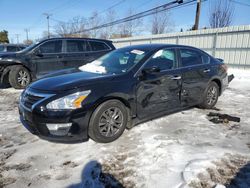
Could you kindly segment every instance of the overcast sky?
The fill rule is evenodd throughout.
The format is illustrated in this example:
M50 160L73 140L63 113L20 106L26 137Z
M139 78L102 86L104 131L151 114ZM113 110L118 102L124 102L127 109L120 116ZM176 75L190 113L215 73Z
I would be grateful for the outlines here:
M15 43L17 39L15 34L20 34L19 39L21 41L25 40L26 35L24 31L25 28L29 28L30 32L29 33L31 39L41 38L43 31L47 31L47 22L43 13L47 12L53 14L51 18L59 20L66 21L76 16L80 16L89 17L93 11L99 11L103 17L105 14L105 10L121 1L119 5L114 8L119 18L126 16L126 11L131 8L138 12L149 9L174 0L123 0L123 2L120 0L0 0L0 7L1 11L0 16L0 30L4 29L8 31L10 40ZM175 27L175 31L179 31L181 27L185 29L192 27L194 20L196 5L193 5L171 10L171 19L174 23ZM233 4L235 9L233 25L246 25L250 24L250 0L233 0ZM200 27L208 26L209 5L217 0L208 0L202 3ZM51 29L53 32L53 26L57 23L51 19ZM145 23L149 22L150 18L145 18Z

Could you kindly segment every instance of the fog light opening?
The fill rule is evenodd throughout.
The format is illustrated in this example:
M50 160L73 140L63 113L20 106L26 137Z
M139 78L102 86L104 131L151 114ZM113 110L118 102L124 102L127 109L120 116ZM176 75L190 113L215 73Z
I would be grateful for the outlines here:
M72 126L72 123L65 123L63 124L46 124L47 127L51 135L59 136L63 136L67 135L69 131L71 126Z

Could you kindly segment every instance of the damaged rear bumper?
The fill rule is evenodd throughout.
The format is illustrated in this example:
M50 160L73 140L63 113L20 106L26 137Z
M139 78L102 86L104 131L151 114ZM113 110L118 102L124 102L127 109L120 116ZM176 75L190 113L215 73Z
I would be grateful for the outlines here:
M232 74L228 76L228 83L229 83L234 79L234 75Z

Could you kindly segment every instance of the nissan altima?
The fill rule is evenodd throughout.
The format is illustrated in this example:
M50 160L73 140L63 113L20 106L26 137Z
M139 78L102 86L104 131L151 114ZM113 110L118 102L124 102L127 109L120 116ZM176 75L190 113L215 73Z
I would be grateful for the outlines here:
M157 44L131 46L115 50L90 63L84 65L76 69L70 69L60 72L56 75L39 80L33 83L23 91L20 98L19 109L21 122L30 132L44 139L57 142L71 142L86 141L90 138L97 142L105 143L113 141L120 137L126 128L130 129L137 124L152 119L171 113L195 106L208 109L214 107L219 97L228 85L227 68L222 59L217 59L199 49L192 47L179 45Z

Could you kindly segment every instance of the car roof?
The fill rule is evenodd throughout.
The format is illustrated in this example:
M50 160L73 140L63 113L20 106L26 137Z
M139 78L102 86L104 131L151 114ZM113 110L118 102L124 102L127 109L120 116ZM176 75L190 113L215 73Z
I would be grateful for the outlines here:
M157 44L147 44L133 45L121 48L121 49L125 49L127 48L142 50L151 50L149 51L153 50L162 49L160 48L176 47L188 48L199 49L191 46L184 45L170 44L159 44L155 43Z
M78 40L90 40L97 41L106 42L113 43L111 42L113 41L104 39L90 38L81 38L77 37L79 38L73 37L52 37L54 38L45 39L39 42L42 42L52 40L73 40L71 39Z

